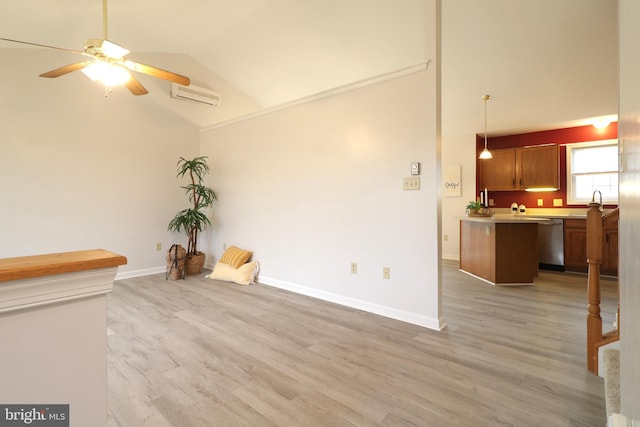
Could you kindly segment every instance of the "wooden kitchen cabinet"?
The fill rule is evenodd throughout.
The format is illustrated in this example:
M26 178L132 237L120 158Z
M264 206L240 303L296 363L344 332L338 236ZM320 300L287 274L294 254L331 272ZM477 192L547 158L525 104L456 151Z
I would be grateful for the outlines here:
M460 220L460 269L495 285L533 284L534 280L538 275L538 253L537 240L538 226L537 222L529 220L484 218L470 218Z
M516 167L517 163L516 158L516 149L500 149L491 151L493 159L479 160L480 164L481 184L480 188L486 188L491 191L516 190Z
M578 272L588 272L588 265L586 259L586 242L587 232L585 219L564 219L564 239L565 271ZM601 259L600 273L603 275L618 276L618 223L617 221L604 227L603 232L602 261Z
M586 219L564 219L564 253L565 271L580 272L586 273L588 269L586 258Z
M559 188L559 166L558 145L548 145L519 148L513 148L492 150L493 159L479 160L480 178L480 188L486 188L490 191L503 191L524 190L528 188Z
M559 165L558 146L554 144L548 145L531 147L527 147L520 150L520 179L519 186L524 189L531 188L559 188Z

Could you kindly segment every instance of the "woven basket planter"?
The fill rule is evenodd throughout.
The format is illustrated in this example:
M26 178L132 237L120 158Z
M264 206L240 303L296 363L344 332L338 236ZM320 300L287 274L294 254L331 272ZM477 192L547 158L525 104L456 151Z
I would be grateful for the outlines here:
M184 279L185 272L186 256L186 252L185 248L180 245L172 245L166 255L167 267L166 279L176 280L180 279Z
M203 270L205 259L205 253L200 252L195 255L191 255L186 257L186 275L193 275L200 274Z

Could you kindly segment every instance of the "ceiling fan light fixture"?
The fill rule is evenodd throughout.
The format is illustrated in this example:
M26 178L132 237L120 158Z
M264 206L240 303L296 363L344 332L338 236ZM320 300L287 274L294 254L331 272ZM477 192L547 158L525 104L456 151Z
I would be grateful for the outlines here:
M82 69L82 72L86 75L93 81L98 81L109 87L113 87L121 85L127 82L132 77L126 69L119 65L101 61L97 61Z
M104 54L109 57L116 58L121 58L128 54L129 50L109 41L110 40L104 40L102 47Z
M83 51L78 51L59 47L0 37L0 41L4 41L58 50L81 55L92 58L64 66L39 74L42 78L55 78L66 75L75 71L81 70L94 82L98 81L104 84L106 89L106 95L110 92L112 87L123 85L135 96L144 95L148 92L141 83L137 81L135 77L128 72L130 70L186 86L190 86L190 79L185 76L151 66L123 59L130 51L108 40L107 27L107 0L102 0L103 6L103 39L86 39Z
M105 39L86 39L84 45L85 50L94 54L99 55L103 55L110 58L122 58L128 54L129 50L117 44Z

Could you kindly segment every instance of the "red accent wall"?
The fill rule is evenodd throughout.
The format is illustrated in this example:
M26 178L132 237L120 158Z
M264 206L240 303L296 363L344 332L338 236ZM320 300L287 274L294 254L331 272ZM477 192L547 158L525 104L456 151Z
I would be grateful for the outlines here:
M509 208L512 202L523 204L529 208L537 208L537 199L543 199L543 208L553 208L553 199L561 198L564 204L558 208L577 207L574 205L566 206L566 147L562 144L567 144L591 141L617 139L617 123L611 123L607 128L598 129L590 125L502 136L488 138L487 142L489 150L520 147L553 143L559 144L560 166L560 187L559 191L535 193L522 191L489 191L489 198L494 200L496 208ZM476 159L484 148L484 135L476 135ZM479 186L480 182L479 175L479 167L476 167L476 194L483 190ZM616 206L604 206L608 208Z

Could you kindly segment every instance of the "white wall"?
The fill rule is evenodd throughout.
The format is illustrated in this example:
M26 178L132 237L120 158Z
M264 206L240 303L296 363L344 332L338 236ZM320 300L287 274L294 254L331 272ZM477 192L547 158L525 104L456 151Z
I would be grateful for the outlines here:
M95 248L103 248L127 256L129 264L120 268L120 273L138 274L165 267L164 251L175 240L183 238L166 232L167 224L176 212L187 205L175 175L175 164L179 156L192 156L199 153L199 131L197 127L154 103L152 97L134 97L123 88L116 89L106 100L100 87L78 72L55 79L40 78L37 74L77 60L77 56L60 56L57 52L32 49L1 49L0 83L2 91L0 99L0 158L2 162L0 169L0 257L7 257ZM156 251L156 242L164 244L161 252Z
M435 73L431 67L426 71L206 131L202 135L202 153L213 158L213 185L219 195L211 249L215 257L219 257L225 244L233 244L254 251L254 256L262 265L259 281L434 328L442 327L438 305L439 273L437 196L439 177L436 134ZM422 164L421 191L402 191L402 178L410 175L410 162ZM382 279L383 266L391 267L391 280ZM350 262L358 262L358 274L350 274Z
M461 196L442 197L442 255L443 259L459 260L460 219L464 214L468 201L475 200L476 167L475 146L475 134L466 134L457 132L451 129L442 138L442 168L455 167L460 169Z
M640 266L636 260L640 249L640 189L638 185L640 181L640 126L638 120L640 113L640 61L637 54L637 41L640 36L640 30L637 25L637 18L640 14L640 4L635 0L619 0L620 72L620 108L619 137L624 149L620 179L620 263L619 280L620 284L621 384L621 395L622 413L631 418L640 420L640 330L637 326L640 321L640 284L638 280L640 276Z
M260 110L262 107L219 76L208 69L188 55L180 54L136 53L130 55L131 59L147 64L160 64L162 68L186 75L191 79L191 85L208 88L218 93L221 97L219 105L215 107L189 101L175 99L170 97L170 85L163 80L152 78L137 74L144 82L145 87L149 90L149 94L145 96L151 99L160 106L179 115L188 121L198 126L203 127L251 113Z

